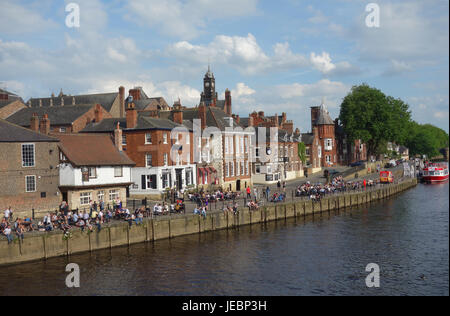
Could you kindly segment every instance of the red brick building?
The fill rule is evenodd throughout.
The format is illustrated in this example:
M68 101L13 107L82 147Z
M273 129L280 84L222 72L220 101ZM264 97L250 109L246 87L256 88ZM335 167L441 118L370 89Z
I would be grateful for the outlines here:
M319 142L318 153L318 157L320 161L320 167L330 167L338 164L338 160L336 147L335 132L335 123L331 118L323 102L320 106L311 107L311 121L312 131L316 127L318 132Z

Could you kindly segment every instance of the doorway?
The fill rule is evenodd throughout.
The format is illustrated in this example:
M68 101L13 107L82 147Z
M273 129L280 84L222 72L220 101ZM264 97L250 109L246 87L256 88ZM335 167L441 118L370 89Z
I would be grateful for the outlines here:
M181 190L183 186L183 184L182 173L183 169L177 169L175 170L176 174L176 184L177 190Z
M241 180L237 180L236 183L236 191L241 191Z

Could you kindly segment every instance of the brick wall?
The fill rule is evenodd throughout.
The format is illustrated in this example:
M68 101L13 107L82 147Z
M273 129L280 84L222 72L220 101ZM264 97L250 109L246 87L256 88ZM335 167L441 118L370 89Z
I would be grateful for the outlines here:
M59 175L57 167L59 160L57 142L52 142L48 143L44 142L40 143L35 143L35 167L22 167L22 151L21 143L0 143L0 207L4 208L11 206L18 214L31 216L31 209L34 208L37 213L56 209L59 205L61 201L61 195L58 188L59 184ZM25 176L36 176L36 191L27 193L25 189ZM41 197L41 193L46 195Z

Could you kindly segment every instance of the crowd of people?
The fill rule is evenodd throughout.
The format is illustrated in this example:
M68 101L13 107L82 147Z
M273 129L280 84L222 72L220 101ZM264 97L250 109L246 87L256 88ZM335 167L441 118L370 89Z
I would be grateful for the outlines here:
M377 180L367 180L365 179L357 181L345 181L340 175L339 177L333 178L331 182L326 184L311 184L309 181L297 187L296 194L297 197L307 197L315 201L320 201L320 199L326 195L364 189L368 187L372 187L377 185L379 181Z
M183 197L178 194L175 198L174 203L157 203L153 206L153 210L144 206L138 208L133 212L122 206L122 202L118 199L113 201L112 208L101 201L97 203L90 200L89 209L79 211L70 209L66 202L62 202L58 211L46 214L43 219L36 222L28 217L13 219L14 212L11 207L4 211L4 217L0 223L0 234L6 237L10 244L16 237L23 240L25 232L34 231L45 231L62 230L65 234L73 227L77 227L83 230L93 231L95 226L99 232L102 228L102 225L113 220L127 221L131 227L134 223L138 225L143 224L143 218L176 213L186 213L186 206ZM346 181L340 176L332 179L328 184L314 184L307 182L297 187L295 197L305 197L318 202L326 195L363 189L377 185L379 180L372 180ZM217 190L213 192L188 193L188 199L195 204L193 213L205 217L210 203L224 201L223 212L238 214L238 204L236 200L242 196L239 192ZM247 206L249 210L258 210L263 200L274 203L286 201L286 183L277 182L278 190L272 193L269 186L259 191L255 186L253 193L249 187L245 188Z

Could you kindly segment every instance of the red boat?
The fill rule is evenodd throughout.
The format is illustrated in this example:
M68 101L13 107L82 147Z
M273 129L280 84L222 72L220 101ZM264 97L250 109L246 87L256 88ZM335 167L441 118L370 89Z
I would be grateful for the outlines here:
M446 163L431 163L427 165L424 167L423 172L422 180L426 182L441 182L445 181L449 179L449 175L448 164Z

